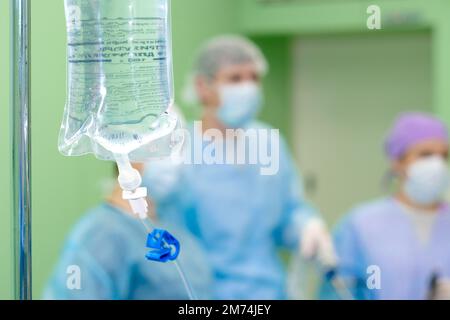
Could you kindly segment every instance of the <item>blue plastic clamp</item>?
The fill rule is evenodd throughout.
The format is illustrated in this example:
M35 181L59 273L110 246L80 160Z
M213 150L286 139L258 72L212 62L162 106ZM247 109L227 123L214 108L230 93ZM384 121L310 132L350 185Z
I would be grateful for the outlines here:
M325 279L328 281L332 281L337 275L337 270L335 268L331 268L327 270L326 269L325 275Z
M148 260L166 263L167 262L176 260L179 255L180 251L180 244L178 240L165 230L155 229L148 235L147 242L147 248L154 249L147 253L146 257Z

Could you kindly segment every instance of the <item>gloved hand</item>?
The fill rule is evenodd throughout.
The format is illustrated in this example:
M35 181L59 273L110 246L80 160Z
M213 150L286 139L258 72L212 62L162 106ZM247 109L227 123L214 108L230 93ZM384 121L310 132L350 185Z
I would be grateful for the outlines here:
M434 295L430 298L433 300L449 300L450 298L450 280L448 279L442 279L437 281L435 291L434 290Z
M322 219L314 217L308 220L302 229L300 235L300 253L303 258L309 260L316 260L324 267L335 267L337 264L337 258L331 236L325 224Z

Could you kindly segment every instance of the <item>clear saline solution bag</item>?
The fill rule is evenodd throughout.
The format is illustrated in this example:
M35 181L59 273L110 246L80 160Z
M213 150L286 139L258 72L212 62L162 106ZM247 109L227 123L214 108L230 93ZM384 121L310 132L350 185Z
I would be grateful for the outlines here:
M182 138L174 135L177 124L177 117L168 111L174 102L173 93L172 58L170 20L170 0L65 0L65 8L67 28L67 98L63 121L59 138L59 150L65 155L74 156L92 153L98 158L104 160L115 160L118 155L127 155L131 161L143 161L170 155L171 149L180 144Z

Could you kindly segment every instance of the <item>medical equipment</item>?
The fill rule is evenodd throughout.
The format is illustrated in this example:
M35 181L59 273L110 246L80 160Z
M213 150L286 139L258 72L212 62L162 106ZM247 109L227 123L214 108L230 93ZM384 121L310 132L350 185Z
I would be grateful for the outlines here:
M346 280L338 274L337 269L336 267L332 267L327 270L325 268L324 273L324 277L332 286L336 292L336 293L341 300L355 300L354 296L350 290Z
M296 300L314 299L316 296L316 289L320 281L325 281L329 287L326 287L334 291L332 295L341 300L356 300L350 289L350 281L339 275L337 266L325 266L312 259L306 259L299 254L293 255L289 264L287 281L288 298Z
M172 262L165 263L149 262L144 256L150 251L145 248L144 242L147 238L147 234L151 232L142 226L142 222L130 215L128 211L110 202L104 202L86 212L67 236L58 260L45 286L42 298L53 300L166 300L184 300L189 299L185 284L180 279L176 264ZM211 299L211 274L204 250L195 238L179 223L168 217L158 214L158 228L168 230L177 237L183 248L177 260L183 267L183 271L189 278L189 283L195 291L197 298L204 299ZM75 279L67 286L67 268L74 265L82 271L80 282Z
M432 274L430 282L430 286L427 298L427 300L449 300L450 298L450 279L441 276L440 273L436 272Z
M141 186L142 179L139 172L132 167L131 162L136 161L140 162L167 157L178 150L183 141L183 136L177 133L178 118L170 110L174 103L173 92L170 20L170 0L65 0L65 7L68 44L67 48L68 68L67 101L59 138L59 151L68 156L77 156L92 153L99 159L116 161L119 172L118 180L123 192L123 198L129 202L133 212L146 226L149 233L147 244L152 250L146 256L149 260L162 262L175 261L183 282L187 283L181 268L176 261L180 248L178 241L167 231L156 229L148 216L147 189ZM188 283L186 287L190 297L194 296Z
M135 154L136 150L172 132L176 126L176 117L165 112L173 103L173 92L169 0L65 0L68 42L67 46L68 66L67 101L59 141L59 149L63 154L71 156L93 153L101 160L115 160L115 154L127 154L132 161L143 161L157 156L159 151Z
M435 300L436 295L439 276L437 273L433 273L431 277L430 283L429 286L430 286L427 298L427 300Z
M29 0L13 0L11 4L11 66L12 79L11 102L12 126L11 134L12 158L13 207L14 265L14 297L18 300L32 300L32 268L31 245L31 145L30 68L30 29L31 9Z

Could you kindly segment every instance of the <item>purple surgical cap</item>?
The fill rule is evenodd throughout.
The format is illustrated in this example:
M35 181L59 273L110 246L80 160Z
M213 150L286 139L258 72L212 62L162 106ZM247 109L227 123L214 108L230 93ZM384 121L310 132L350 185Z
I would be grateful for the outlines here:
M449 140L447 127L442 121L426 113L406 113L399 116L394 125L391 129L386 140L385 149L387 156L392 160L399 160L410 148L419 143L430 140L441 140L447 143Z

